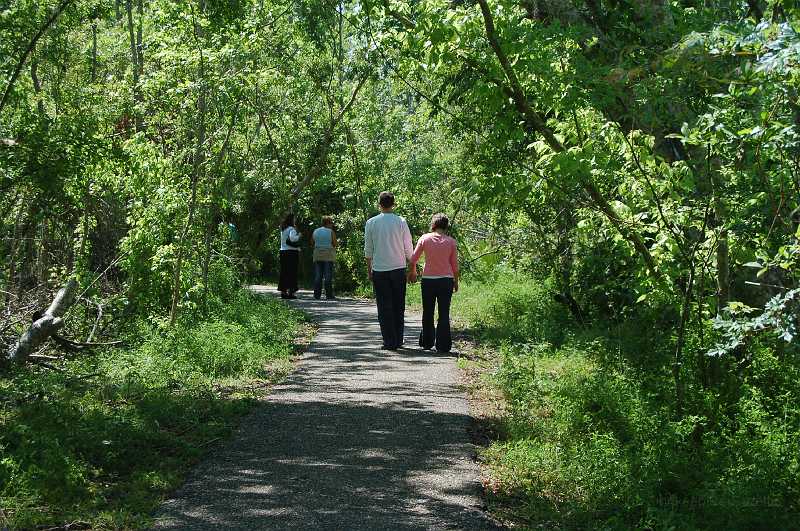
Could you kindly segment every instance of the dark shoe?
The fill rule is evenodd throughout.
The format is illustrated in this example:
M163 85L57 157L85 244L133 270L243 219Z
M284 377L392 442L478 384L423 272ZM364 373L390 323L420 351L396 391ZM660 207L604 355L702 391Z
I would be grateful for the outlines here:
M398 347L394 347L385 345L382 345L381 350L396 351L397 351Z
M282 292L280 296L281 296L281 299L288 299L289 297L289 295L285 293Z
M296 299L299 297L295 296L297 295L291 294L286 297L288 299Z
M320 300L321 298L322 297L318 295L314 295L314 299L316 300Z

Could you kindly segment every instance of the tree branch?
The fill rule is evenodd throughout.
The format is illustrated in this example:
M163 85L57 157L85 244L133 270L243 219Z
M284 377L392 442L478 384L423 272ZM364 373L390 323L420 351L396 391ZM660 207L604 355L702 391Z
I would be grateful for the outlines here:
M38 41L49 29L68 6L74 2L74 0L63 0L30 41L26 49L16 66L0 101L0 113L1 115L9 96L25 64L35 48Z
M509 60L500 44L495 27L492 13L486 0L478 0L484 21L485 32L490 45L508 81L510 95L518 111L523 117L526 123L535 131L540 134L551 149L556 152L563 152L567 150L555 136L545 122L541 115L532 108L521 84ZM649 250L639 234L624 226L624 221L600 191L590 180L589 175L578 175L582 187L596 206L606 217L619 233L632 244L644 261L651 276L658 279L661 275Z

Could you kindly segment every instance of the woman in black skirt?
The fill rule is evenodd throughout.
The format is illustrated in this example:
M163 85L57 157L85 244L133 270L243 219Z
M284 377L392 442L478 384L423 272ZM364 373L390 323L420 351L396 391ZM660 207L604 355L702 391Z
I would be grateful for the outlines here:
M299 240L301 235L294 227L295 223L294 214L288 214L281 224L280 241L280 270L278 290L281 292L281 298L288 299L296 299L295 293L298 289Z

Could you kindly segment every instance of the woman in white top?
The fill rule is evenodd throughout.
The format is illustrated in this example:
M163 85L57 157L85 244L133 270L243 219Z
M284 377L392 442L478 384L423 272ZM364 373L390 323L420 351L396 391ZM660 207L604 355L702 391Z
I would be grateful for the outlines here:
M288 214L281 224L280 241L280 269L278 289L281 293L281 298L288 299L296 299L295 293L298 289L299 242L301 235L295 228L295 221L294 214Z

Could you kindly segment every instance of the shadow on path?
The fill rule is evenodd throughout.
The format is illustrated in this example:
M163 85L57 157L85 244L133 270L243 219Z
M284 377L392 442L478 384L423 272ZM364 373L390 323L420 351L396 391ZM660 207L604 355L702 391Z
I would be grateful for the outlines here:
M379 350L380 338L373 304L355 300L315 301L306 295L292 303L309 312L321 326L299 369L248 417L230 444L195 469L184 486L158 510L156 529L500 529L482 512L475 451L468 434L469 419L466 401L458 389L454 358L412 349L391 352ZM409 316L407 343L417 336L416 317Z

